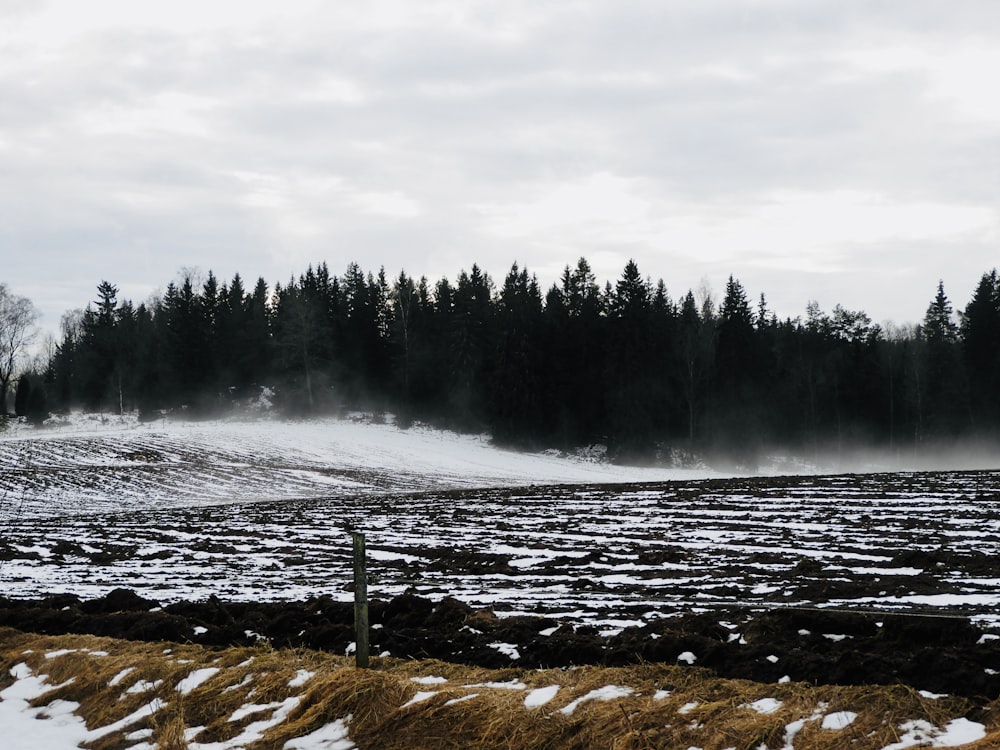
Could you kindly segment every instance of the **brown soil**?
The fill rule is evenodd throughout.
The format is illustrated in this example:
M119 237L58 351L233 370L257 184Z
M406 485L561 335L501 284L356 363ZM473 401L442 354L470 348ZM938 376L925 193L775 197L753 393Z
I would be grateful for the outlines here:
M605 637L593 626L566 623L544 616L496 617L491 611L474 609L449 597L438 601L405 594L388 601L372 601L370 612L372 653L419 659L431 658L483 667L553 668L585 665L622 666L646 663L685 664L677 658L688 651L695 656L694 666L709 668L722 677L773 683L786 676L797 682L843 685L905 684L917 689L966 697L984 703L1000 696L1000 639L986 637L963 617L791 608L757 612L737 611L669 616ZM75 633L148 641L169 641L218 647L249 645L265 640L275 647L302 647L344 654L353 640L353 606L324 597L298 602L224 602L214 598L161 605L122 588L99 599L85 601L68 594L37 600L0 599L0 625L48 635ZM497 644L509 644L517 650L518 659L501 650Z

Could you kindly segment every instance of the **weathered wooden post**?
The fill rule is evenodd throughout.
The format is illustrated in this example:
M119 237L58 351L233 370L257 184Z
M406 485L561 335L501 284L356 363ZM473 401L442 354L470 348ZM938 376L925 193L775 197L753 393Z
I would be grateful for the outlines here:
M356 667L366 669L369 665L369 621L367 587L365 536L359 532L351 532L353 540L353 559L355 606L356 656Z

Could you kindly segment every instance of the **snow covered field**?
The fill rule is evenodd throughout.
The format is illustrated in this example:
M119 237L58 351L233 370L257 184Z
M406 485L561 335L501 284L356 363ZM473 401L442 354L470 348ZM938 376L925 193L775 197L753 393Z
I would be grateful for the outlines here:
M101 417L97 415L75 415L63 425L38 430L16 423L0 434L0 509L2 520L155 509L233 502L326 497L354 497L392 492L525 485L654 481L715 475L710 470L690 471L626 467L550 453L526 453L496 449L486 438L418 427L406 430L357 418L299 421L259 420L192 422L163 421L141 424L133 417Z
M502 613L545 612L612 630L683 609L775 605L858 605L902 609L933 607L972 615L984 624L1000 625L1000 575L993 562L1000 551L1000 474L991 472L913 473L858 476L709 478L711 473L629 468L556 456L500 451L479 438L427 430L329 420L297 423L277 421L84 425L50 433L15 433L0 440L3 487L1 508L0 581L7 596L38 596L57 591L95 597L121 586L164 601L188 598L297 599L324 593L347 601L350 576L350 527L367 533L372 597L385 598L410 590L432 597L449 596Z
M350 601L350 528L367 533L372 597L384 599L409 591L435 599L448 596L507 615L538 612L567 623L592 624L607 634L677 613L800 605L967 614L984 627L1000 627L1000 472L980 471L824 476L723 477L712 472L621 467L582 458L497 450L480 437L348 420L175 423L77 417L62 428L35 432L20 425L0 435L0 586L7 597L43 597L60 591L96 598L122 586L165 602L184 599L291 600L324 594ZM15 747L75 747L108 729L86 729L73 705L57 700L38 710L27 702L52 688L22 663L10 672L15 681L0 693L0 717ZM982 738L984 726L961 718L936 726L916 718L899 723L894 749L919 745L952 746ZM824 710L788 721L783 737L789 747L800 730L849 731L856 714ZM559 715L584 701L632 699L632 688L610 685L564 699ZM344 723L322 736L301 738L287 747L353 747ZM525 710L540 710L562 689L544 685L524 694ZM476 697L442 697L425 688L418 705L464 705ZM763 715L782 704L768 696L743 707ZM838 647L848 633L821 634Z

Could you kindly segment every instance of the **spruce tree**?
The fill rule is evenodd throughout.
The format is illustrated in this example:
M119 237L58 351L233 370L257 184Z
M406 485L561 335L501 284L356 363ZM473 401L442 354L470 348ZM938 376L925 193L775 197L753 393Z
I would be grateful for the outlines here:
M758 348L758 337L753 314L746 291L740 282L730 276L718 317L712 410L713 443L721 458L734 461L739 465L751 468L756 466L757 452L761 443L760 374L761 353Z
M925 420L925 431L929 436L940 437L954 435L967 420L965 374L959 346L958 327L953 318L952 305L945 294L943 282L939 282L936 295L926 312L921 330L921 335L925 344L923 348L923 414L919 415Z
M634 456L650 452L653 443L655 382L663 374L654 372L652 313L652 287L648 280L643 279L634 260L629 260L608 299L608 326L609 330L605 380L607 387L608 418L614 452Z
M31 389L31 382L27 373L22 373L17 382L14 404L14 412L17 417L25 417L28 413L28 409L29 397Z
M544 434L545 426L542 420L542 298L536 279L514 263L506 276L496 302L496 348L489 393L490 421L495 437L502 442L517 443L534 443Z
M26 416L29 422L36 425L40 425L46 419L50 416L44 384L40 382L37 382L32 384L27 403Z
M996 269L982 275L976 289L962 316L961 329L962 352L968 375L971 401L970 416L977 431L990 432L1000 427L1000 282Z

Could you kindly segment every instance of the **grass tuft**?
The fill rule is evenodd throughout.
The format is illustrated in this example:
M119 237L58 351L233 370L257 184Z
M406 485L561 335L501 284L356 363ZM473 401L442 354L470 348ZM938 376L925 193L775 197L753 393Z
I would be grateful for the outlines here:
M552 750L686 748L778 749L791 739L794 750L879 749L900 739L902 724L920 719L940 728L962 716L985 724L987 737L965 747L978 750L1000 747L1000 699L982 705L956 697L930 698L907 686L815 686L802 683L768 684L718 678L706 669L657 664L620 668L587 667L546 670L488 670L435 661L375 660L373 670L357 670L348 658L313 651L252 648L211 649L192 645L142 643L84 636L41 636L0 628L0 690L13 682L9 669L22 661L54 687L32 702L41 709L58 699L75 702L90 731L133 717L127 725L102 733L86 745L92 750L123 750L136 744L125 736L139 729L149 730L158 749L186 750L189 738L198 743L238 742L250 750L283 747L289 740L315 732L337 721L347 721L350 736L360 749L409 750L424 748L459 748ZM175 686L193 671L210 666L219 673L185 696ZM578 702L572 712L563 712L570 704L607 685L631 689L626 697ZM532 689L559 685L555 698L541 707L527 708L524 700ZM824 716L847 711L858 716L843 729L823 729ZM418 691L434 693L427 700L407 706Z

